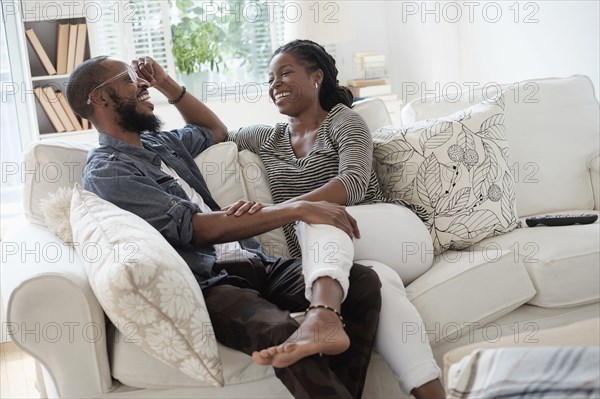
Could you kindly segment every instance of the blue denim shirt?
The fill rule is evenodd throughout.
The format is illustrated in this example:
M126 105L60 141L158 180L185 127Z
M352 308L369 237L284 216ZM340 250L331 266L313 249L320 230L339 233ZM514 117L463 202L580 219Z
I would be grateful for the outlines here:
M120 207L141 217L158 230L177 251L188 264L202 289L212 285L226 276L227 272L215 273L213 267L216 261L216 254L214 246L194 247L192 241L193 234L192 217L195 213L201 213L200 207L191 201L179 184L169 175L160 169L161 161L170 167L195 190L201 195L206 205L213 210L219 210L220 206L213 199L194 159L199 154L215 142L209 129L193 125L187 125L180 129L154 134L145 133L140 136L144 148L138 147L106 134L99 133L99 147L91 150L88 156L81 183L83 188ZM270 260L262 251L258 242L252 238L239 241L241 247L255 254L263 260Z

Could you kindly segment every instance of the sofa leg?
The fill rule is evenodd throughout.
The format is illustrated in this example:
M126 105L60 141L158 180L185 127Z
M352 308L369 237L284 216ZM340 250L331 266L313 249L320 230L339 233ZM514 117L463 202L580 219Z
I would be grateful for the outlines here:
M41 399L45 399L49 398L47 393L42 365L36 360L35 363L35 370L36 378L35 387L37 390L39 394Z

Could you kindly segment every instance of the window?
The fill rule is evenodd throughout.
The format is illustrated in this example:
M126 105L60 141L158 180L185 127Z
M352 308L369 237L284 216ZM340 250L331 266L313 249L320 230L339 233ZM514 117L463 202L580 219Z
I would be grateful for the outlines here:
M19 173L14 173L19 167L21 160L21 140L18 120L16 117L18 114L15 101L19 98L11 92L14 88L14 79L11 72L9 55L8 53L6 31L6 24L2 24L0 31L0 77L1 85L0 94L1 98L0 105L0 133L0 157L2 165L2 191L8 188L20 186L21 182L21 177ZM4 18L3 14L0 6L0 18Z
M270 0L128 0L120 2L112 1L102 2L103 11L99 20L90 31L96 38L97 47L93 53L114 55L125 60L149 54L192 91L203 98L217 95L220 90L235 90L235 86L251 84L266 85L268 64L273 48L283 42L283 18L277 6L283 3ZM213 60L213 71L209 71L211 62L203 60Z
M23 220L22 197L22 155L21 128L26 128L26 123L20 123L19 116L23 106L19 109L17 102L21 97L15 94L15 84L20 79L12 72L16 69L11 67L11 61L7 45L7 24L3 23L0 27L0 80L1 84L0 95L0 163L2 167L0 191L0 241L10 226L14 227ZM4 15L0 6L0 19L4 20ZM2 315L0 309L0 320Z

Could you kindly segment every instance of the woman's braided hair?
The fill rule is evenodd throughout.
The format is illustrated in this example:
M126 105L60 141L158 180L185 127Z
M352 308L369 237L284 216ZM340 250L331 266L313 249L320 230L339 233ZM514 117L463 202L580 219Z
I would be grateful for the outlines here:
M340 86L337 78L338 72L334 58L320 45L310 40L294 40L280 47L273 53L272 58L281 53L285 53L292 54L299 59L308 63L313 72L320 68L323 72L323 80L321 84L321 89L319 93L319 102L322 108L328 112L336 105L340 103L345 105L351 108L354 98L348 87Z

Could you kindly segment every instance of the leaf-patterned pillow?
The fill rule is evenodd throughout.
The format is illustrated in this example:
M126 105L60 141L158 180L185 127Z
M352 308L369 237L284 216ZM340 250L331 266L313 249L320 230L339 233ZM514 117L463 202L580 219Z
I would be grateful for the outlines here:
M410 204L423 220L431 233L436 255L447 249L461 250L487 237L508 232L520 226L516 211L515 184L509 161L509 152L504 123L504 99L501 95L447 117L435 120L420 121L410 126L399 128L384 127L374 132L374 167L385 196L392 200L402 200Z
M141 218L106 201L76 185L72 193L70 219L76 250L83 259L92 289L104 311L117 328L127 334L149 354L174 367L193 378L211 385L220 386L224 384L222 367L214 334L202 293L188 265L158 231Z

